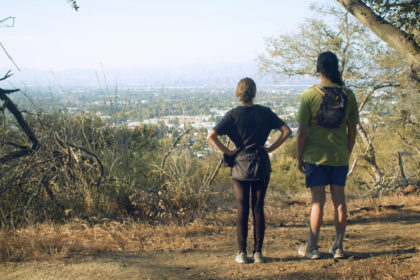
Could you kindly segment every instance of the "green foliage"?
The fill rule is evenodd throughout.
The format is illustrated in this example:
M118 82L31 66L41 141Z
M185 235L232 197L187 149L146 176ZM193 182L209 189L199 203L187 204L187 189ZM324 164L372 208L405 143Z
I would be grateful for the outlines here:
M347 85L357 90L362 90L361 94L365 94L369 87L397 84L398 75L405 67L400 56L384 44L375 39L370 31L336 6L326 7L313 5L312 9L316 12L316 17L307 19L299 27L299 31L294 34L271 37L266 40L266 52L257 58L260 65L259 72L267 74L274 74L280 78L284 75L292 76L307 75L317 76L316 69L316 58L323 51L330 50L337 54L340 60L340 70Z
M305 190L305 186L304 175L297 169L296 164L296 140L297 139L293 138L288 140L273 153L271 159L272 167L272 171L270 181L270 186L279 191L289 193L294 193L301 192Z
M393 49L375 39L370 31L336 6L328 7L323 7L313 5L312 9L316 12L317 17L306 19L296 34L284 35L267 39L267 51L258 58L261 72L277 75L281 78L284 75L316 75L315 66L317 57L322 51L331 50L336 53L340 60L340 69L347 86L354 91L359 100L362 122L359 131L361 136L355 149L355 156L353 160L357 160L356 174L352 180L355 185L362 185L372 189L374 184L380 187L393 188L400 186L395 184L396 180L391 180L394 171L388 168L388 164L395 155L402 152L395 146L391 150L393 155L384 152L380 149L374 149L375 144L382 147L376 135L382 129L395 135L395 131L399 131L399 127L406 126L409 122L415 135L419 133L418 126L418 113L415 104L418 104L418 89L406 78L410 70L403 58ZM410 151L406 157L413 158L416 150L413 143L417 137L412 136L405 145ZM400 132L400 141L405 136L405 132Z
M402 29L407 33L414 37L419 34L420 30L418 21L420 17L420 5L418 0L365 0L365 2L375 13L383 18L396 27ZM417 38L418 41L420 38Z
M285 157L284 159L278 158L272 161L272 171L271 175L270 184L273 188L282 192L290 193L294 193L301 192L305 190L305 185L304 174L299 171L296 167L296 160L290 157Z

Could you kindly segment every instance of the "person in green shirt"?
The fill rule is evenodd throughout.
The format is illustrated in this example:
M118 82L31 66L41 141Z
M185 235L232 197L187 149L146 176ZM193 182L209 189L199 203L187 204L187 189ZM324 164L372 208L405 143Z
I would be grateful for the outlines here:
M343 240L346 227L346 217L347 213L344 188L347 176L349 158L355 144L356 126L359 122L358 108L354 94L348 89L344 87L344 83L339 71L337 55L330 51L319 54L317 61L317 72L320 77L320 85L306 90L301 98L297 117L297 121L299 125L297 133L297 165L299 170L305 174L306 187L311 189L312 201L310 219L309 242L298 250L299 255L312 259L321 258L318 249L318 241L323 215L323 211L326 198L325 187L329 184L335 212L334 219L336 232L335 241L329 252L336 258L344 258L343 245ZM339 92L338 96L343 99L344 117L337 127L332 128L321 125L318 117L323 99L326 90Z

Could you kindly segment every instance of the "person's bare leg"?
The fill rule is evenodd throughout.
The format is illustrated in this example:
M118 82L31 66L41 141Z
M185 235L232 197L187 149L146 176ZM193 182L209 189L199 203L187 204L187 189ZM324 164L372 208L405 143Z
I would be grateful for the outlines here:
M344 186L331 185L330 187L332 200L334 207L334 218L336 233L334 244L334 248L337 248L343 250L343 241L346 227L347 219L347 210L345 196Z
M314 187L311 187L312 202L310 218L310 237L309 241L308 246L311 250L317 248L318 244L319 234L320 230L323 220L323 211L325 203L326 198L325 197L325 186L318 186Z

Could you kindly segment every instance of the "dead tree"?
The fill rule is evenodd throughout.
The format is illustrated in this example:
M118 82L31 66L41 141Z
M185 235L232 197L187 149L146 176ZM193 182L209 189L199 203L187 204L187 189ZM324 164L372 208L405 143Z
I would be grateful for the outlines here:
M19 89L6 90L0 88L0 98L3 102L0 109L4 117L6 109L12 115L18 124L17 128L25 134L25 140L20 143L18 139L4 139L0 141L0 145L7 148L7 152L0 154L0 167L4 168L12 166L15 173L12 177L13 181L8 182L13 186L7 186L0 190L0 195L5 192L10 191L13 198L14 184L21 189L24 184L26 190L33 189L29 192L21 190L27 193L26 201L17 202L24 207L18 207L24 216L33 204L39 205L44 199L44 194L53 202L58 209L69 211L71 207L71 198L67 197L68 193L73 193L81 199L88 207L92 206L89 185L99 188L104 176L104 168L100 158L88 149L61 138L56 128L52 128L39 138L25 119L22 113L8 95L18 92ZM0 81L4 81L11 76L9 70ZM6 129L6 118L3 117L3 129ZM0 174L0 179L5 176L9 174ZM2 217L7 220L7 214Z
M16 159L23 156L26 156L37 150L39 146L38 141L33 131L28 125L24 119L21 113L17 108L15 104L11 101L7 95L19 91L19 89L8 90L4 90L0 88L0 99L5 103L0 107L1 111L8 109L10 113L12 113L22 130L32 144L31 146L24 145L16 143L4 143L12 146L19 147L19 149L11 153L5 155L1 155L0 159L0 163L5 162L9 160ZM0 81L5 80L11 76L10 69L4 77L0 79Z

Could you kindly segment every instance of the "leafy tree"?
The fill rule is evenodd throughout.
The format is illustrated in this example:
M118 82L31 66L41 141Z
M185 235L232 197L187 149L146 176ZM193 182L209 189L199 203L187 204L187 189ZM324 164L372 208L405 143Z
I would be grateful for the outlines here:
M318 7L312 6L318 16L314 18L307 19L299 28L299 33L277 37L268 38L266 42L266 52L258 57L261 72L273 74L279 76L286 75L290 76L309 75L315 76L315 64L317 56L322 52L328 50L335 52L340 59L340 70L348 87L352 88L360 100L359 112L363 110L368 102L378 90L388 90L394 95L397 88L401 86L400 74L408 70L399 54L383 43L373 38L372 34L362 25L350 17L348 12L343 11L336 6L330 7ZM370 133L374 131L375 124L371 123L358 125L358 132L365 146L362 153L354 159L353 168L359 158L363 158L372 171L374 185L379 187L383 186L384 173L377 163L377 154Z
M396 49L407 61L411 68L411 76L420 84L420 48L419 44L420 38L420 28L418 23L418 19L420 15L419 0L364 0L337 0L346 10L352 14L364 25L374 32L380 38Z

